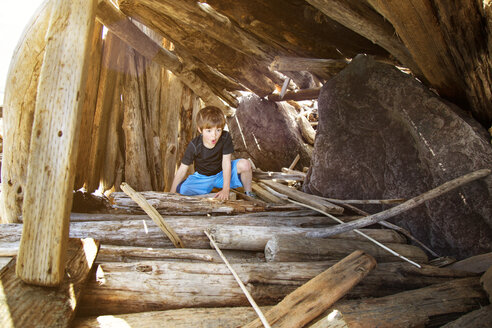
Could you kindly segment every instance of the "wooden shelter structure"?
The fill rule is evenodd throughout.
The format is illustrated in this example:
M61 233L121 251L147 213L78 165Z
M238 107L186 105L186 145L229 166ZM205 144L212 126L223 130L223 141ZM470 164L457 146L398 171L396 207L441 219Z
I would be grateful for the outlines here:
M364 248L371 256L360 252L332 255L333 244L325 246L326 254L311 254L306 243L300 255L285 247L304 243L294 238L306 229L327 224L318 217L278 198L276 206L244 200L220 205L205 201L193 207L190 201L165 194L165 202L188 204L171 213L169 203L161 213L186 244L202 251L168 250L161 231L134 208L122 206L125 214L115 204L78 222L72 211L73 191L83 188L89 193L98 190L117 198L123 181L138 191L168 191L178 162L196 130L193 122L197 110L205 104L220 107L226 115L234 115L240 92L251 92L271 100L316 98L320 85L343 68L356 54L363 53L404 68L445 98L468 110L485 128L492 126L492 5L489 1L395 0L250 0L246 1L88 0L46 0L27 26L11 62L3 111L4 130L0 204L3 242L15 248L16 260L2 269L2 286L19 290L24 283L55 288L74 297L50 299L49 305L60 305L52 316L65 318L59 326L70 325L77 306L79 314L97 315L201 307L222 307L215 312L204 310L167 312L158 320L182 320L187 316L219 322L232 315L239 320L226 326L242 325L255 319L245 308L223 309L227 306L246 305L245 300L228 279L216 256L201 249L210 247L199 229L212 224L201 218L176 217L188 210L194 214L225 213L235 216L228 221L221 216L214 218L214 238L223 246L236 243L230 256L240 256L233 251L247 251L251 263L241 264L241 274L263 305L275 305L266 318L288 328L287 314L302 297L314 300L320 311L306 317L309 307L292 311L300 320L289 325L301 327L320 315L371 271L376 259L383 262L385 257L363 244L337 242L351 250ZM353 297L379 296L386 309L375 303L351 300L341 305L347 325L363 325L373 312L390 326L407 320L416 326L447 314L469 312L488 301L476 275L431 267L417 273L429 280L391 291L389 286L396 281L377 272L366 287L354 291ZM418 308L421 294L437 293L434 303L447 292L458 294L457 301L441 312ZM98 262L111 258L88 284L80 305L70 303L80 298L84 280L96 258L88 252L102 242ZM279 228L263 222L254 230L255 216L246 213L263 210L270 219L287 210L299 221L279 220ZM331 301L323 302L313 290L332 288L333 280L342 281L344 269L351 278ZM390 313L390 305L397 299L409 300L421 317ZM2 311L10 311L8 324L17 327L23 314L13 309L14 299L2 299ZM268 241L279 263L262 262L252 253L264 250ZM224 298L201 297L199 291L207 283L192 278L193 272L210 284L209 297L215 288ZM426 255L403 246L400 251L425 263ZM144 242L140 220L158 236ZM122 318L128 323L150 320L151 313ZM234 242L226 224L244 226ZM295 276L282 284L275 272L292 271ZM159 261L165 258L185 259L210 263L179 263ZM387 270L412 272L401 264L389 264ZM378 295L377 279L384 282L387 293ZM306 290L293 290L315 276ZM140 260L135 263L111 262L134 257ZM76 238L95 237L96 242L69 239L69 235ZM328 271L336 259L342 271ZM326 200L310 199L327 210ZM277 95L282 86L290 88L291 93ZM36 301L52 297L41 291ZM130 281L142 281L126 289L124 285ZM178 289L180 283L194 285L187 289ZM392 233L388 242L401 243ZM311 83L299 90L308 75ZM88 320L77 327L96 325ZM298 264L308 258L319 262ZM490 285L490 273L482 279ZM228 280L224 289L217 281ZM176 281L163 287L161 281ZM248 327L259 326L259 322L251 322ZM119 228L119 237L110 233ZM147 252L141 247L157 247ZM312 326L329 327L321 322ZM141 260L150 256L155 262Z

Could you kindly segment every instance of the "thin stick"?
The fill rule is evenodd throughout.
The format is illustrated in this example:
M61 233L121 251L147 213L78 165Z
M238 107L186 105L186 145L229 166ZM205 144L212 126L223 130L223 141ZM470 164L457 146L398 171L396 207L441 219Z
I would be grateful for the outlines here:
M399 254L378 241L369 236L359 230L355 229L353 231L379 246L393 255L400 258L405 261L409 262L410 264L414 265L419 268L421 268L421 266L415 262ZM291 202L311 209L319 212L325 215L339 223L344 223L343 221L321 210L311 206L289 199L287 199ZM306 236L311 237L313 236L310 236L306 235Z
M300 156L298 153L295 158L291 164L288 169L290 170L294 170L293 169L296 165L298 162L300 158Z
M358 228L362 228L390 218L401 213L409 210L427 201L437 197L460 186L470 182L487 176L491 173L491 169L484 169L475 171L447 182L435 188L392 208L349 223L343 223L337 226L331 228L327 228L325 232L319 233L310 233L309 237L328 237L352 230Z
M218 247L213 239L207 231L203 231L210 240L211 244L213 245L217 252L224 262L232 274L242 290L250 303L256 312L259 318L263 324L265 328L271 328L264 315L242 282L237 274L231 266L226 258Z

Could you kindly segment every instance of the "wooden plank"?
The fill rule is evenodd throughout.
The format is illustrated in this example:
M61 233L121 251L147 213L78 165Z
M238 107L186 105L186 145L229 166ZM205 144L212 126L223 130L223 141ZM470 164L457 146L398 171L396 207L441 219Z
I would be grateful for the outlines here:
M49 21L51 14L51 1L44 1L28 23L12 56L6 83L3 116L3 143L1 175L2 187L2 197L0 197L0 223L8 223L19 222L18 218L22 212L22 204L26 187L27 167L33 119L35 108L38 82L46 44L45 36L49 26Z
M23 207L24 222L23 236L16 265L16 274L26 282L47 286L56 286L63 280L66 249L68 238L69 215L72 203L72 192L75 178L76 160L83 95L87 72L88 56L95 19L96 1L69 1L58 0L53 3L53 10L47 35L45 58L40 75L33 128L28 164L27 182Z
M70 327L84 286L97 254L99 243L89 238L87 239L71 239L68 243L66 272L60 285L56 288L48 288L26 284L15 275L15 258L5 267L0 272L0 317L0 326L4 328L25 327Z
M265 247L265 256L267 261L292 262L326 260L339 259L358 249L362 250L367 253L373 256L380 262L386 262L401 261L399 257L395 256L377 245L367 241L343 239L332 239L310 238L300 236L278 235L268 241ZM428 258L424 251L415 246L403 244L391 243L383 243L389 248L401 255L414 261L420 263L428 263Z
M288 295L278 304L269 310L265 315L268 323L280 328L293 328L302 327L314 319L346 294L352 287L360 282L376 265L375 259L361 251L355 251L336 264L303 285ZM257 319L242 327L245 328L262 327L261 320Z
M335 214L342 214L344 209L327 201L323 201L318 198L316 198L311 195L270 180L261 180L261 182L270 187L281 193L285 194L293 199L311 206L317 209L319 209L325 212Z

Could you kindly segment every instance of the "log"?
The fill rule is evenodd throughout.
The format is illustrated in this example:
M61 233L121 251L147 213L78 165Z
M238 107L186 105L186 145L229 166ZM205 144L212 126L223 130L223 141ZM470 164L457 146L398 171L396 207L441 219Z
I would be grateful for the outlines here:
M302 135L306 142L310 144L310 145L314 145L315 138L316 132L306 117L302 115L300 115L296 118L296 122L297 122Z
M188 307L202 307L243 306L248 304L246 298L224 264L220 263L190 263L167 261L145 261L136 263L100 263L100 272L105 274L98 277L94 276L89 280L78 310L78 315L94 315L130 313ZM256 301L260 306L277 304L280 300L301 285L336 263L336 261L329 262L281 263L236 263L233 267ZM381 263L346 296L350 298L383 296L447 281L455 277L465 277L471 274L427 266L419 270L407 263ZM172 295L180 295L179 299Z
M484 328L489 327L492 320L492 305L489 305L468 313L462 316L458 319L448 323L440 328L477 328L479 327Z
M15 258L5 267L0 270L0 278L2 285L0 296L0 326L5 328L24 327L69 327L75 315L75 311L85 283L97 254L99 243L91 239L80 240L76 239L71 239L68 244L67 251L67 271L59 287L55 289L25 284L15 275Z
M273 180L290 181L300 181L300 182L304 181L305 176L304 175L292 174L288 174L281 172L264 172L258 169L254 170L253 171L253 178L256 180L264 180L268 179L270 180L275 179Z
M162 215L184 215L188 214L201 215L206 215L210 213L234 214L255 211L261 211L266 209L255 205L251 202L243 201L221 201L217 199L206 199L198 197L180 195L175 193L146 191L141 193L154 208ZM138 214L143 212L136 203L122 192L115 192L110 195L114 210L122 212Z
M256 195L262 199L267 202L272 203L281 204L286 202L266 190L256 183L252 181L252 191L256 193Z
M222 328L234 328L239 327L249 322L254 319L256 315L254 311L251 307L223 307L219 308L194 308L173 310L161 311L155 311L139 313L103 316L80 318L75 318L72 328L94 328L102 326L115 327L124 324L130 327L148 328L161 327L187 328L191 327L198 328L207 328L220 326ZM264 310L270 307L263 307Z
M336 310L343 316L344 323L349 327L407 327L440 326L453 319L458 315L477 309L486 302L485 296L478 282L478 277L452 280L441 284L432 285L424 288L404 292L380 298L344 301L339 302L329 309L326 314ZM312 328L333 327L326 318L310 326Z
M230 249L256 251L263 251L268 242L276 236L291 236L298 240L297 245L303 240L306 239L305 234L322 230L322 228L315 228L260 226L217 225L211 225L209 231L217 244L222 249ZM391 230L375 229L363 229L363 232L382 243L405 243L406 239L399 234ZM342 242L350 240L349 239L361 241L367 240L355 232L351 232L347 234L341 234L336 236L338 241L333 241L335 243L341 242L337 248L343 248L349 245ZM338 257L329 259L340 259Z
M482 169L465 175L449 181L433 189L415 197L401 204L389 209L349 223L344 223L332 228L328 228L327 231L321 234L309 235L311 237L317 237L321 238L335 235L339 233L349 231L351 230L368 226L390 218L415 207L427 201L439 196L460 186L475 180L488 176L492 171L488 169Z
M66 247L68 240L68 228L76 166L76 160L83 95L87 74L88 55L95 19L95 9L97 1L68 2L60 0L54 2L49 28L46 37L47 41L44 61L40 74L33 127L36 132L32 135L28 163L27 181L23 206L24 222L23 236L16 265L16 274L25 282L47 286L56 286L62 281L64 274ZM40 195L51 195L48 197L40 197Z
M286 262L319 261L336 259L340 259L355 250L360 249L376 258L380 262L390 262L401 260L387 251L372 243L360 240L307 238L300 236L277 235L268 241L265 247L265 257L267 261ZM385 245L399 254L419 263L427 263L428 259L424 251L415 246L403 244L391 243L385 243Z
M261 182L279 192L284 194L293 199L304 203L328 213L335 214L343 214L343 208L328 202L329 201L322 201L318 198L316 198L311 195L286 186L279 183L268 180L261 180Z
M477 273L482 273L492 266L492 252L489 253L481 254L464 259L460 261L454 262L446 267L455 270L460 270Z
M26 186L27 168L27 163L31 138L32 125L34 116L38 82L46 45L45 36L48 29L52 6L50 1L44 1L28 23L12 56L5 86L5 94L3 114L3 154L1 171L2 193L0 200L0 223L12 223L19 222L18 218L22 212L22 205Z
M288 295L278 304L269 310L265 315L267 321L277 327L288 328L302 327L314 319L346 294L352 287L360 282L376 265L375 259L361 251L355 251L336 264L303 285ZM242 327L246 328L261 327L262 325L259 318Z
M483 288L486 292L488 294L489 300L490 301L492 302L492 266L481 276L480 283L481 283Z
M347 60L343 59L324 59L310 58L288 57L284 57L276 56L270 65L270 70L285 72L286 71L308 71L323 78L328 79L337 74L347 66L348 64Z
M310 89L302 89L294 91L289 91L284 94L282 98L280 94L272 94L268 95L268 100L277 102L280 101L286 101L291 100L298 101L309 100L313 100L318 98L320 92L320 88L314 88Z

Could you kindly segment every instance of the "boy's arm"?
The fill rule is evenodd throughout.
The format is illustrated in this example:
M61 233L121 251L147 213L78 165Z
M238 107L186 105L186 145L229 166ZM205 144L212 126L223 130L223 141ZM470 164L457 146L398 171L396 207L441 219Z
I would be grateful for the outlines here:
M176 193L176 189L179 183L181 183L185 178L188 171L189 165L186 165L182 163L181 164L176 173L171 187L170 192L175 193Z
M217 198L224 200L228 200L229 198L230 187L231 173L231 160L232 154L226 154L228 155L223 155L222 159L223 181L223 186L222 190L217 193L214 197Z

